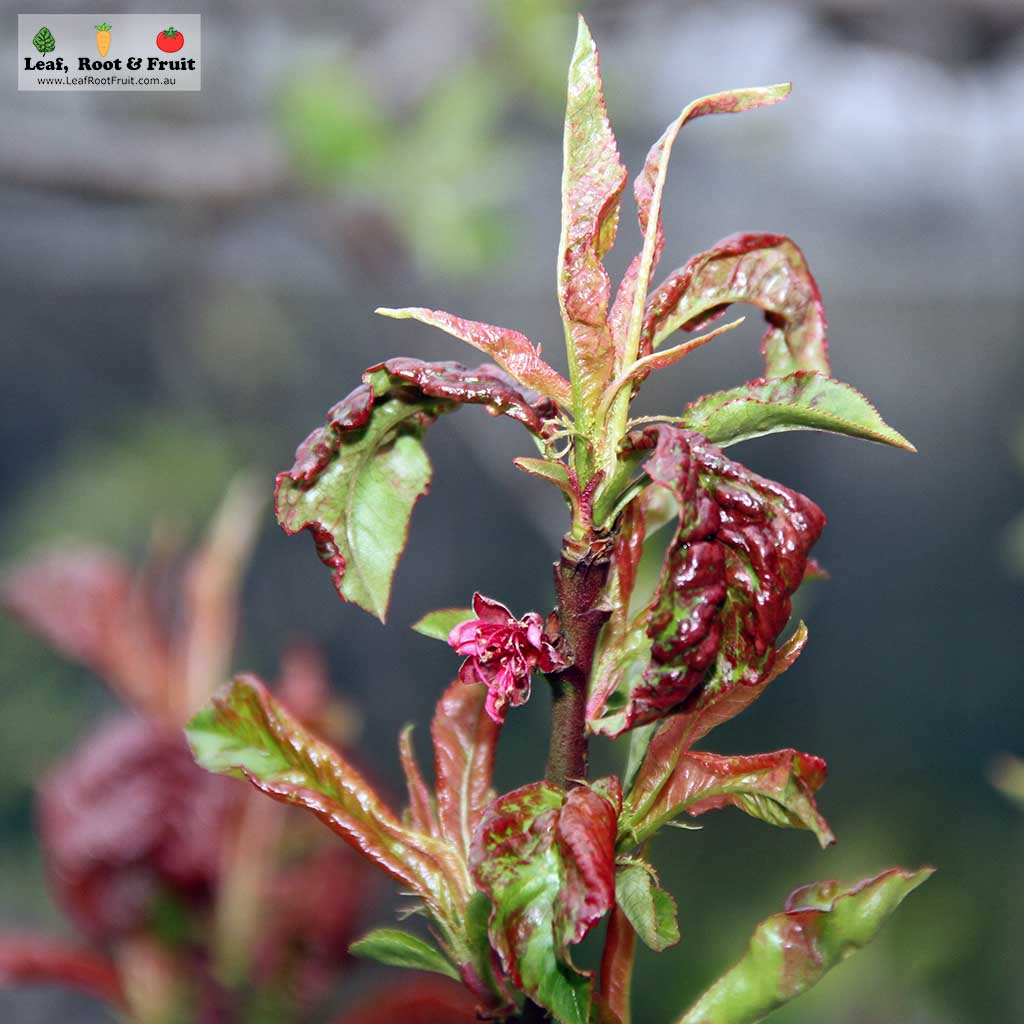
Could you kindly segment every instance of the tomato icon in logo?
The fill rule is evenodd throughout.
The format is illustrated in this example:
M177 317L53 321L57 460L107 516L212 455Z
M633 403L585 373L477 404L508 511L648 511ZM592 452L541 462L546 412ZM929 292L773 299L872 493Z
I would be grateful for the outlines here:
M162 52L173 53L181 49L184 44L184 38L183 34L172 26L157 35L156 40L156 45Z

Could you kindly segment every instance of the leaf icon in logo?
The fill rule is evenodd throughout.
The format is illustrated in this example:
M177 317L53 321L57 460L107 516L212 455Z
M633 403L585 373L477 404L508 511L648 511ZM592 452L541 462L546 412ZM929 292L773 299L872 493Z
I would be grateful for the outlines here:
M43 54L51 52L55 49L55 40L52 34L48 28L44 26L36 33L32 40L33 44L39 53Z

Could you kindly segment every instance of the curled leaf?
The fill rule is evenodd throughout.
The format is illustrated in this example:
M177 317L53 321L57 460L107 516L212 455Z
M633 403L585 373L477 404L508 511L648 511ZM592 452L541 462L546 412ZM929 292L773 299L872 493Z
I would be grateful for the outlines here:
M756 928L745 956L708 990L676 1024L755 1024L817 983L834 966L870 942L899 904L934 872L930 867L912 873L896 867L845 889L835 882L815 883L792 892L783 912L767 918Z
M664 245L661 205L671 151L679 132L687 122L709 114L736 113L774 104L788 97L791 88L788 84L734 90L710 95L691 102L668 127L649 152L643 169L633 183L641 230L644 236L643 248L625 274L616 297L613 321L637 343L636 353L642 356L652 351L645 341L647 333L647 318L644 308L651 276L660 259Z
M482 404L495 414L509 415L537 434L554 410L549 401L534 401L493 365L470 369L457 363L428 363L411 359L394 359L367 369L363 384L330 410L326 425L313 432L298 449L292 470L278 475L275 502L278 521L289 535L308 529L313 535L319 556L331 572L338 595L385 620L393 577L406 542L413 505L429 488L432 470L421 442L426 429L440 414L453 411L461 404Z
M245 778L273 799L307 808L366 856L413 892L443 921L458 920L460 908L468 896L462 883L463 869L447 844L403 826L364 779L335 749L309 732L280 706L257 679L242 675L214 696L211 706L195 716L186 731L197 762L210 771Z
M752 438L786 430L817 430L841 434L915 451L914 446L884 421L870 402L854 388L818 372L800 371L787 376L756 380L740 387L703 396L687 407L683 419L685 426L702 434L715 444L725 446Z
M770 671L776 654L774 644L790 617L791 597L803 579L810 550L824 526L824 515L812 501L733 462L697 433L662 426L640 443L656 438L655 451L643 466L652 481L672 493L679 510L679 528L669 548L654 600L632 623L619 654L623 670L600 682L603 689L591 698L591 728L612 735L671 714L699 690L712 692L740 683L753 687ZM606 713L595 710L601 700Z
M547 783L534 783L502 796L487 809L474 835L471 859L473 879L495 904L490 923L491 941L518 987L560 1021L569 1024L587 1024L591 1002L590 976L578 971L569 960L568 945L579 942L614 902L614 847L617 815L622 805L616 782L601 787L579 786L567 793Z
M815 805L814 794L825 780L826 768L823 759L792 750L782 750L771 753L749 756L727 756L693 751L682 753L655 799L650 799L645 787L634 788L627 800L619 828L630 843L642 843L662 826L684 812L693 817L727 806L734 806L753 816L776 826L809 829L824 848L834 842L834 836Z
M457 317L443 311L414 307L396 309L381 307L374 312L395 319L414 319L425 324L436 327L489 355L510 377L524 387L530 389L563 406L569 406L571 402L570 383L542 359L538 350L523 334L515 331Z
M730 304L743 301L761 308L769 325L762 342L767 378L785 376L800 370L817 371L827 376L830 371L827 353L827 323L820 293L801 250L787 237L770 234L736 234L720 241L710 250L693 257L651 293L644 312L639 354L643 355L655 349L676 329L697 330L724 313Z

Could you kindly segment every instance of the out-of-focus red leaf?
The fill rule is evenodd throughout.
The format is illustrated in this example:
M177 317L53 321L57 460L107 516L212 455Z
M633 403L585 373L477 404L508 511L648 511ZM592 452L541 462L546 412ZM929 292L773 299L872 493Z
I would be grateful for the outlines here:
M564 136L564 158L558 288L562 316L565 324L574 384L584 408L594 408L602 390L614 374L615 353L606 315L612 286L602 260L614 242L619 214L619 202L627 177L607 115L596 47L586 24L581 15L574 53L570 64Z
M0 601L5 609L64 656L88 667L106 681L122 698L140 710L153 715L166 715L171 672L169 639L161 626L151 593L118 556L102 550L82 548L44 556L11 569L0 579Z
M43 781L39 801L41 840L56 898L83 932L103 943L138 930L146 926L157 900L169 893L188 905L208 906L219 874L222 839L243 794L236 787L197 768L180 733L154 721L120 717L89 738L70 759L57 766Z
M404 980L392 984L385 990L372 993L361 1000L358 1004L335 1019L334 1024L469 1024L478 1020L473 999L464 987L443 978L418 977L414 980Z
M264 508L261 492L252 478L240 476L234 480L223 498L202 545L189 559L182 585L182 625L175 638L177 677L174 684L182 690L175 703L182 723L204 704L228 675L238 624L239 589L243 572L249 562Z
M673 273L648 297L641 335L641 355L647 355L677 328L693 332L724 313L730 304L744 301L762 309L769 325L761 344L766 363L766 378L780 377L799 371L817 371L827 376L830 372L827 350L827 323L820 293L801 250L788 237L771 234L736 234L720 241L710 250L692 257L683 267Z
M12 934L0 934L0 986L52 984L74 988L117 1008L123 1008L124 998L119 977L114 963L104 956L61 941L28 935Z
M486 712L487 687L482 684L471 685L456 681L446 691L438 703L431 727L434 750L437 804L441 833L468 858L473 833L486 807L494 797L492 778L496 746L501 728Z

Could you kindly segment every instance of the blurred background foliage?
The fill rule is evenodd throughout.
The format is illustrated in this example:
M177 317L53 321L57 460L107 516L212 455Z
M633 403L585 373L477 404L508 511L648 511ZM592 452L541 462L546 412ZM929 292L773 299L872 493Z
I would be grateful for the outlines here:
M550 565L565 521L557 499L508 464L523 448L517 431L469 409L433 430L434 492L417 509L387 631L336 599L309 542L282 537L270 516L272 475L367 365L392 354L473 359L447 336L372 318L375 305L428 304L523 330L560 361L555 281L563 76L572 44L574 7L558 2L344 0L333 4L204 4L204 90L198 95L0 95L0 290L4 311L0 549L6 562L77 540L102 541L138 559L155 523L194 539L239 465L266 479L266 523L246 586L239 667L270 673L287 641L304 636L328 650L337 689L363 713L366 762L397 792L393 740L405 720L422 722L457 665L448 651L405 628L427 609L464 603L475 587L523 610L551 603ZM1024 12L1015 0L816 0L762 3L597 0L583 5L601 49L611 117L631 169L686 100L719 88L794 79L794 97L777 110L693 124L679 145L669 186L666 267L738 229L785 231L802 244L826 298L835 373L864 391L921 450L916 458L824 436L794 435L742 445L744 462L813 496L831 517L818 551L833 578L803 596L811 643L793 673L721 737L728 753L793 746L826 756L832 773L821 802L841 842L823 855L804 834L773 831L726 812L658 840L656 862L679 901L683 944L660 957L641 954L635 1000L640 1024L664 1022L740 953L752 928L797 884L819 877L859 878L894 862L937 864L941 873L899 913L877 943L775 1018L782 1024L993 1024L1024 1019L1024 817L992 784L993 763L1023 747L1021 581L1013 569L1013 522L1024 506L1024 474L1018 459L1023 353ZM32 840L32 781L111 707L99 684L0 621L0 888L5 923L57 927ZM647 412L756 375L758 326L752 322L652 382L642 400ZM509 787L534 777L547 741L543 692L506 729L498 781ZM107 1020L100 1012L57 992L0 992L3 1021ZM612 266L621 273L639 238L626 214ZM608 744L596 744L597 770L616 767Z

